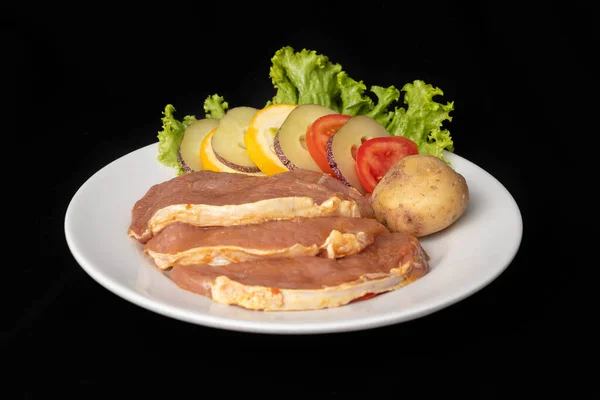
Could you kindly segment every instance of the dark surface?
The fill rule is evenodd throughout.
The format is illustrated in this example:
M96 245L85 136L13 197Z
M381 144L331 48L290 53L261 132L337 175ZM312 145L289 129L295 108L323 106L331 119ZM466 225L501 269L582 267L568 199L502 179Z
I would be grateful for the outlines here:
M546 236L551 230L540 172L548 154L540 154L540 146L555 146L555 156L561 152L561 144L540 143L540 135L551 135L558 123L556 101L570 97L567 81L589 82L593 79L590 48L599 48L589 9L570 2L568 8L546 7L529 12L501 2L462 9L449 3L439 7L429 3L390 6L378 3L360 10L347 6L302 5L287 19L286 12L265 6L198 5L192 9L168 5L142 10L63 8L53 4L3 13L6 50L12 108L22 118L12 122L33 148L33 158L22 173L42 172L43 179L26 182L32 194L25 197L25 206L34 211L27 238L35 252L27 251L6 275L2 346L13 361L8 383L19 382L16 399L48 390L48 384L98 390L123 379L141 390L162 383L168 386L212 384L218 379L258 377L256 388L339 393L350 386L354 392L380 383L432 393L440 379L452 379L460 390L472 389L486 398L519 382L537 394L549 387L576 390L584 383L575 357L587 351L587 330L580 329L579 308L572 305L578 284L574 274L558 274L546 260L549 252L561 252ZM201 115L203 98L212 93L222 94L231 105L260 106L275 93L268 75L271 55L282 46L315 49L341 64L348 74L369 84L400 86L417 78L444 89L444 100L456 101L451 126L457 153L490 172L511 192L520 207L524 224L523 243L511 266L489 286L457 304L423 318L395 326L354 333L310 336L275 336L229 332L192 325L155 314L119 298L92 280L73 259L64 238L64 213L73 194L95 171L122 155L156 141L165 104L174 103L180 116L190 113ZM236 12L246 16L250 22L234 22ZM179 372L191 373L193 380L177 378ZM328 385L321 390L313 389L312 383Z

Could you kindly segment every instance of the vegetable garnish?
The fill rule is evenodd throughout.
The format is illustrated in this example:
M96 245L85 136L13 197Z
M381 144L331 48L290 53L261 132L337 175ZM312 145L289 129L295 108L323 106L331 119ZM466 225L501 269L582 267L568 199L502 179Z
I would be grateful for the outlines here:
M310 104L325 106L337 113L352 116L367 116L377 121L393 136L403 136L413 141L418 147L419 153L433 155L444 161L443 150L454 152L454 144L450 132L442 126L445 121L452 121L451 113L454 109L454 102L440 103L433 99L444 94L441 89L419 80L404 84L400 90L393 86L371 86L369 90L363 81L353 79L343 70L341 65L330 61L328 57L313 50L303 49L297 52L289 45L277 51L272 58L269 74L276 93L260 109L270 105L281 104L295 105ZM175 107L169 103L164 109L162 121L162 129L159 133L158 161L166 166L176 168L178 176L184 172L178 156L178 152L186 127L199 118L223 118L230 106L221 95L213 94L204 99L204 117L185 115L180 121L174 117ZM402 105L397 105L403 93Z
M434 101L432 97L443 94L442 90L422 81L417 80L410 84L406 84L402 90L406 93L404 97L404 103L407 104L407 109L397 107L391 121L386 127L393 136L403 136L410 139L418 145L419 153L433 155L443 160L442 149L453 153L454 147L450 132L446 129L441 129L442 123L446 120L451 121L453 117L448 114L454 109L454 102L450 102L444 105Z
M195 116L186 115L181 122L172 116L176 110L173 105L167 104L163 113L164 116L161 118L163 130L158 135L159 142L158 147L158 161L168 167L176 168L178 176L183 173L183 168L178 158L178 152L183 136L185 129L193 122L197 120Z

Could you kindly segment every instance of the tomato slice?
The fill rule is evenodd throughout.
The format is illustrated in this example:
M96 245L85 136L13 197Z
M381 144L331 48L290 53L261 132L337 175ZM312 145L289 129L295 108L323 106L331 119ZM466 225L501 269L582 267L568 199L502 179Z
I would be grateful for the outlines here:
M418 147L416 143L409 139L401 136L391 136L387 137L378 137L367 140L358 148L355 166L357 176L361 185L366 192L372 193L375 187L392 166L406 156L411 155L418 154Z
M309 127L306 134L306 143L307 149L312 158L322 171L329 174L334 177L336 176L329 164L326 153L326 144L329 139L341 126L351 118L351 116L343 114L330 114L317 118Z

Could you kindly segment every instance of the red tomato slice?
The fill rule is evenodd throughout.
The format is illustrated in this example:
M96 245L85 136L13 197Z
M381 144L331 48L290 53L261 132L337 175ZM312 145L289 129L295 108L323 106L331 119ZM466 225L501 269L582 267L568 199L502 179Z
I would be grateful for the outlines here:
M378 137L367 140L358 148L355 166L357 176L361 185L366 192L372 193L375 187L392 166L406 156L411 155L418 154L418 147L416 143L409 139L399 136L392 136L388 137Z
M336 176L329 164L326 153L326 145L329 138L346 122L352 117L344 114L328 114L317 119L311 124L307 131L306 138L306 145L309 153L315 162L323 172L327 173L336 178Z

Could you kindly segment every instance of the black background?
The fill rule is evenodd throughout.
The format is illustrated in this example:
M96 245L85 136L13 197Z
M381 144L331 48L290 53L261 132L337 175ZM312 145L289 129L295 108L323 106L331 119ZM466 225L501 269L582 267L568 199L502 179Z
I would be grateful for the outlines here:
M590 7L572 2L559 6L496 2L473 3L467 7L452 2L270 3L197 3L192 6L169 3L125 9L123 5L91 4L22 6L2 9L3 50L8 104L4 107L5 133L11 144L3 153L22 152L12 157L32 157L26 164L10 161L10 183L25 188L24 206L33 216L12 240L20 255L6 270L2 345L12 367L7 383L16 383L15 399L54 389L111 390L116 382L129 382L135 389L184 388L200 394L206 387L283 395L305 391L335 394L345 391L386 390L398 396L413 388L423 395L471 391L485 399L519 384L533 393L580 390L586 382L578 359L588 353L587 330L581 329L578 306L573 306L577 284L575 273L561 274L546 263L548 253L561 251L549 238L556 227L548 217L545 182L557 178L543 173L544 163L561 156L574 142L550 140L567 109L578 101L579 91L596 80L591 58L599 45ZM520 208L525 226L521 249L508 269L486 288L459 303L424 318L394 326L353 333L307 336L279 336L220 331L169 319L126 302L91 280L73 259L64 239L64 213L73 194L93 173L120 156L156 141L162 111L167 103L175 104L177 115L202 114L203 99L214 92L224 96L231 105L260 106L275 93L268 75L271 55L285 45L316 50L343 66L346 72L369 85L398 86L418 78L444 90L443 100L456 102L451 126L456 152L490 172L512 193ZM569 117L576 126L578 114Z

